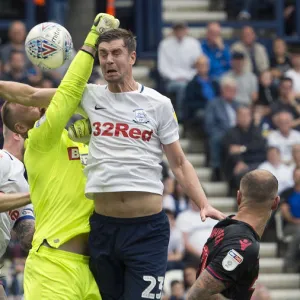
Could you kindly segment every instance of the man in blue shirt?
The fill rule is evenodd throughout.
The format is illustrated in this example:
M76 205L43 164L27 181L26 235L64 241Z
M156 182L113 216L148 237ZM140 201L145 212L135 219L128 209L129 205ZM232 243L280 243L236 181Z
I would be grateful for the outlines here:
M216 22L208 23L207 29L206 38L202 43L202 49L204 54L209 58L210 64L210 68L209 75L211 79L219 80L222 75L227 72L230 68L230 50L228 46L224 44L221 35L221 29L220 24Z

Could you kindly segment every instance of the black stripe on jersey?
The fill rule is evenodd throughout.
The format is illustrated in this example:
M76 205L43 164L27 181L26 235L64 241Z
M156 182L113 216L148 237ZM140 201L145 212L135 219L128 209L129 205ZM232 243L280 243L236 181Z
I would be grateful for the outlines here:
M8 151L2 150L11 158L9 159L13 160L12 156L7 152Z
M144 90L144 85L142 85L141 88L140 92L141 94Z

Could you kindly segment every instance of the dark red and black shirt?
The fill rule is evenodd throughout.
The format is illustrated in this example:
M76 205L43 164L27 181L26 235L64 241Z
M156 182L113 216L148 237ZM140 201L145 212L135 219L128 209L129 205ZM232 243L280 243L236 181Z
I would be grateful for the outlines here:
M259 260L260 238L251 226L244 222L232 219L232 215L216 224L202 252L200 267L197 276L205 269L215 278L222 281L227 288L221 293L226 298L234 300L247 300L251 298L254 290L254 286L258 276L259 270Z

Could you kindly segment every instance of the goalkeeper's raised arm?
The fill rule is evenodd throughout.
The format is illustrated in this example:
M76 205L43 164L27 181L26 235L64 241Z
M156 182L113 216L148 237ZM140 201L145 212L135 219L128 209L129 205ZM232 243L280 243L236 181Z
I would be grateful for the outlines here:
M100 34L105 31L119 26L119 21L110 15L101 13L96 16L94 23L90 31L85 40L84 44L81 49L77 54L71 64L60 85L56 91L46 112L46 117L40 122L38 130L32 131L32 135L38 135L37 140L41 141L45 141L45 144L54 143L60 139L61 134L70 118L75 112L80 102L87 83L92 71L92 69L97 48L97 44ZM35 140L35 136L31 136L31 140Z

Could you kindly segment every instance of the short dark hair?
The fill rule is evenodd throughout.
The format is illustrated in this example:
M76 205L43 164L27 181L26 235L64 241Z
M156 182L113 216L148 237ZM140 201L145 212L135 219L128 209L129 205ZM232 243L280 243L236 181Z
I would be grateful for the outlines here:
M278 181L274 175L269 172L265 170L255 170L245 174L241 179L240 188L243 198L247 201L253 202L258 204L262 204L268 201L272 200L277 196L278 192Z
M290 82L293 86L293 80L291 78L283 76L283 77L280 78L280 85L285 82Z
M13 112L12 107L14 104L6 101L3 105L1 111L1 116L3 124L10 130L16 133L15 126L15 120Z
M172 281L171 282L171 288L172 288L177 284L181 284L183 283L178 280L174 280Z
M110 42L116 40L122 39L124 42L124 46L127 48L129 53L136 51L136 38L131 31L120 28L116 28L118 29L114 29L107 31L100 35L99 41L98 42L99 44L103 42Z
M267 152L274 150L276 150L280 155L280 149L278 147L274 146L270 146L267 148Z
M21 51L17 50L13 50L15 49L11 50L10 55L9 53L9 57L10 61L15 54L20 54L24 56L25 58L25 53Z
M232 53L232 59L239 60L243 60L245 58L245 54L244 53L239 51L236 51Z
M174 31L186 29L187 28L187 24L183 22L177 22L179 23L174 23L172 27L172 28Z

